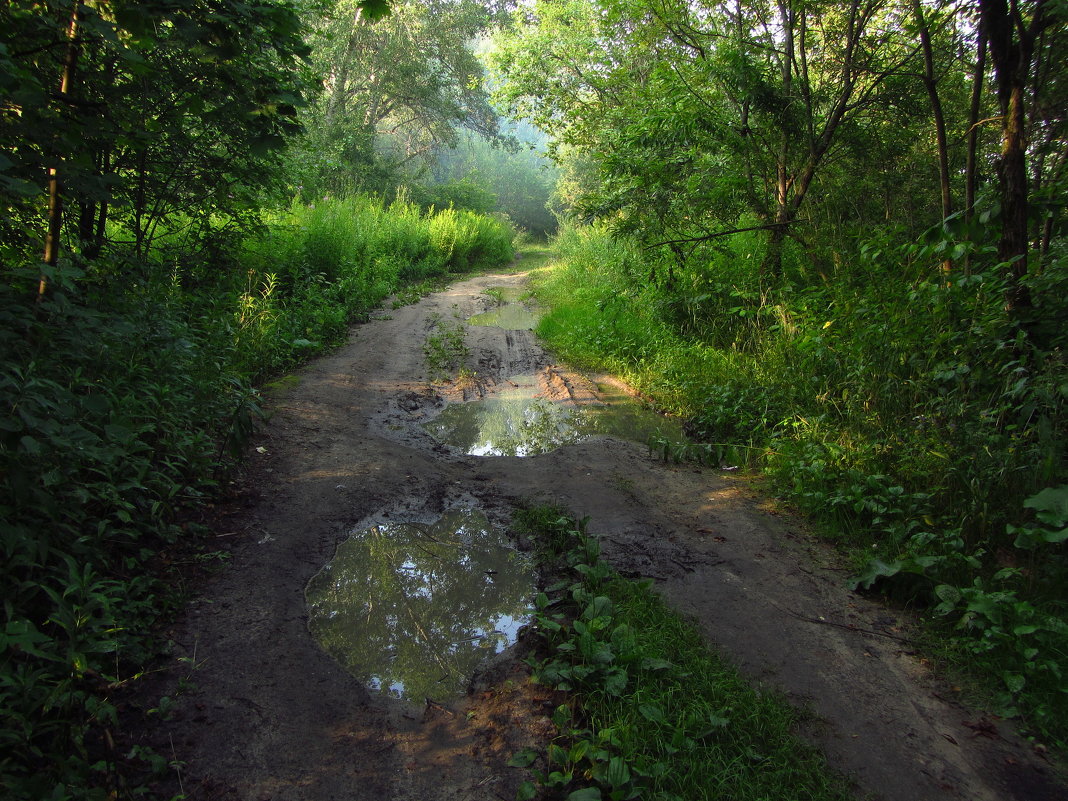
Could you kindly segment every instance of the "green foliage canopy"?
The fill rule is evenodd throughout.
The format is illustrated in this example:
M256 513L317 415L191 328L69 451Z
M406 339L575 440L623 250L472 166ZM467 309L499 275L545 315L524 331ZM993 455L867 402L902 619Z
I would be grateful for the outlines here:
M161 224L169 217L184 215L184 227L206 235L219 215L238 218L251 210L255 193L277 175L272 155L297 128L296 112L307 86L304 62L310 52L302 37L301 20L289 2L173 2L169 0L100 0L88 4L57 0L46 3L15 1L0 8L0 83L6 96L0 108L0 198L5 212L1 230L6 257L26 258L44 239L49 218L67 246L95 256L109 245L131 246L136 255L144 255L168 229ZM47 213L44 208L51 170L55 173L58 204ZM122 236L112 233L114 222L122 224Z
M403 177L427 163L435 147L455 144L459 127L494 137L497 133L497 120L482 84L483 69L470 44L487 30L493 16L483 3L472 0L393 3L391 14L373 23L348 0L341 0L326 14L312 21L313 62L324 78L318 98L301 117L309 135L294 148L294 179L306 197L351 190L382 191L392 190Z

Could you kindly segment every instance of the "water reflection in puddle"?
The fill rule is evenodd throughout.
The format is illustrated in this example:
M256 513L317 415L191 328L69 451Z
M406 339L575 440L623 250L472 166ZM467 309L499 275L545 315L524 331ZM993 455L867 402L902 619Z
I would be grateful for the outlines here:
M498 306L487 311L468 318L468 323L475 326L496 327L508 330L529 330L535 328L545 311L529 302L525 303L518 302L525 295L529 293L521 287L495 287L487 290L487 293L496 298L500 302Z
M536 327L538 322L543 315L542 311L532 310L521 304L506 304L468 318L468 323L475 326L497 327L507 330L530 330Z
M424 429L441 441L476 456L529 456L543 453L599 435L610 435L646 444L652 437L663 437L673 442L686 442L680 422L643 407L630 396L614 388L599 384L598 393L605 405L566 406L537 397L541 387L535 374L509 377L506 390L482 400L447 406L438 416L424 424Z
M530 558L510 547L502 532L493 529L479 512L463 510L448 513L435 524L393 523L359 531L340 544L333 560L311 579L306 590L310 631L328 653L368 686L392 696L421 703L426 697L438 701L462 696L481 660L514 644L520 627L529 621L535 576Z

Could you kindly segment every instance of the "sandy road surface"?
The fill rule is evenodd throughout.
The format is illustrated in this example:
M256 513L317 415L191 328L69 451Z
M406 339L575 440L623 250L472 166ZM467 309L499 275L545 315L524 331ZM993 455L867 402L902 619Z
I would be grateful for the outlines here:
M434 315L470 315L490 306L486 287L519 285L523 274L476 277L353 329L348 345L302 370L299 384L270 398L271 422L253 444L259 446L236 500L219 509L214 523L221 547L232 548L231 564L209 581L174 630L175 652L198 665L170 670L150 689L154 696L175 691L184 675L194 686L178 694L175 714L148 735L159 751L182 761L181 787L193 799L405 801L447 799L512 799L522 775L504 763L517 748L543 740L549 732L547 691L527 685L522 664L506 658L476 680L468 698L447 708L415 708L371 694L319 648L308 634L304 587L350 530L388 521L432 521L448 509L475 507L503 526L518 499L556 500L592 520L591 530L602 535L606 556L626 575L653 577L668 600L697 619L709 638L753 678L781 688L816 714L809 734L824 748L832 765L852 777L859 791L890 801L1068 798L1050 785L1052 771L1000 726L950 702L911 652L907 623L893 612L848 592L832 558L789 521L762 510L741 481L714 470L664 464L648 456L643 446L608 438L594 439L531 458L466 456L435 441L418 426L452 400L491 391L510 375L543 371L554 364L529 332L471 327L466 338L480 382L465 389L430 384L422 350ZM557 369L546 387L567 390L568 373Z

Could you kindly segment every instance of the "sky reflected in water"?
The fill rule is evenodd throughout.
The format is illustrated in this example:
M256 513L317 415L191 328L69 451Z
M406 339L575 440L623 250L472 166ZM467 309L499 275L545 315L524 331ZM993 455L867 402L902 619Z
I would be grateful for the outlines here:
M483 515L470 509L449 512L434 524L402 523L388 524L356 532L339 545L335 557L308 584L309 629L324 649L370 688L421 704L427 697L438 702L462 696L481 661L515 643L519 629L530 620L535 577L531 559L512 548L503 533L490 527Z

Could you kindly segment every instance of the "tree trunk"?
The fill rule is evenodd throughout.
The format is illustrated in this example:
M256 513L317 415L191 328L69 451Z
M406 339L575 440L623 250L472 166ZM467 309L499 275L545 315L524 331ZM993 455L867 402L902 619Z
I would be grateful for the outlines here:
M48 170L48 198L47 225L44 245L43 262L49 268L57 267L62 226L63 206L60 176L61 155L56 152L52 154L54 164ZM78 26L81 4L75 1L66 32L67 46L59 89L61 100L65 101L73 86L74 76L78 60ZM42 299L47 290L49 278L43 270L39 276L38 301Z
M976 160L982 92L986 65L986 53L987 47L985 33L980 25L978 33L978 49L972 88L969 117L969 126L967 139L965 202L966 210L966 219L970 221L973 215L977 185L977 160Z
M977 33L978 39L976 61L970 102L965 175L965 218L967 237L971 237L970 224L974 217L978 179L977 172L977 150L981 104L986 64L987 43L984 29L980 20ZM965 276L970 274L971 256L969 252L965 257L964 268Z
M1026 162L1025 92L1032 65L1034 45L1037 33L1042 29L1046 0L1035 0L1031 23L1024 20L1016 3L1009 7L1005 0L979 0L981 19L988 38L990 56L993 63L999 104L1003 116L1002 147L997 170L1002 204L1002 229L998 253L1000 260L1008 265L1009 286L1005 298L1006 309L1015 317L1029 310L1032 305L1029 291L1023 280L1027 273L1028 241L1028 180Z
M782 248L791 214L789 210L791 187L789 170L790 146L792 133L785 124L780 134L779 150L776 161L775 206L775 227L770 230L766 251L760 267L761 274L777 278L782 275ZM780 67L783 96L789 104L793 98L793 68L796 58L794 36L795 12L787 0L779 0L778 4L782 34L782 53Z
M922 81L927 91L931 104L933 120L935 125L941 197L942 215L945 220L952 212L952 204L946 127L943 109L938 91L930 33L922 8L920 0L912 0L912 8L919 30L920 41L924 60L924 72Z

